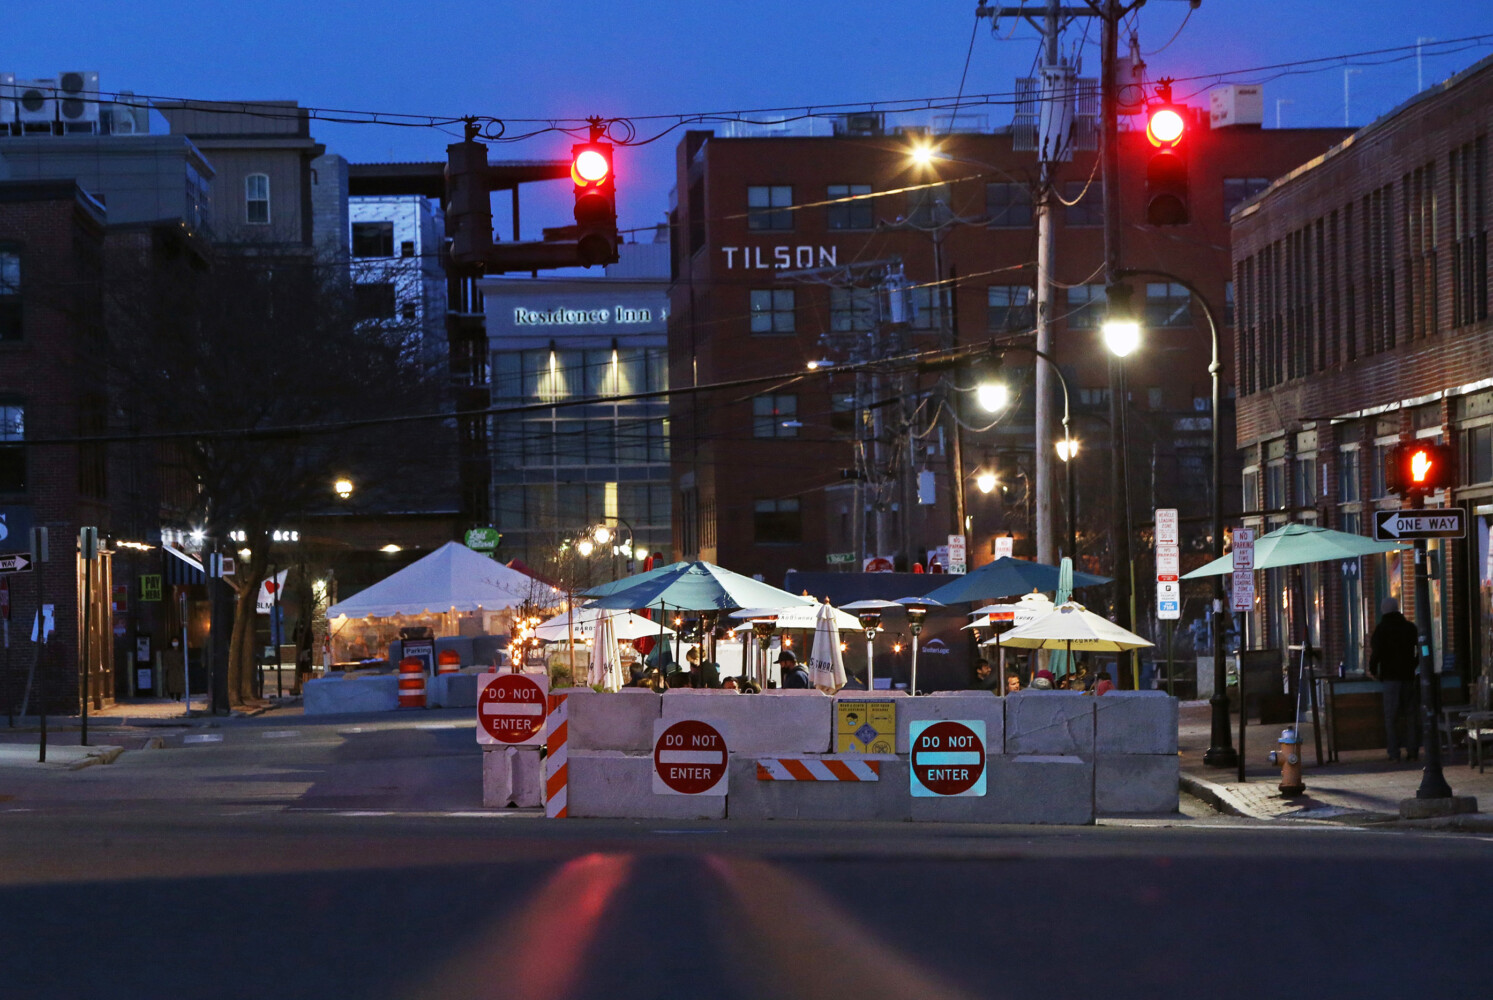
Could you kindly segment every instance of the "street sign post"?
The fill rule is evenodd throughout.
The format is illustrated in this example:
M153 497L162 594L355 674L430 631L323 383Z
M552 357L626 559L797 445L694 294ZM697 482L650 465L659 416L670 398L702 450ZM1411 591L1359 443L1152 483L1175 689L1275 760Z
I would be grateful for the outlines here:
M1462 539L1466 537L1466 522L1463 509L1453 507L1379 511L1374 512L1376 540L1386 540L1390 541L1445 538Z
M27 572L31 571L32 556L28 553L8 553L0 555L0 574Z
M952 575L961 575L965 573L967 568L967 553L965 536L961 534L950 534L948 538L949 559L946 568L948 573Z
M1156 550L1156 593L1158 617L1161 620L1175 620L1180 618L1180 550L1178 544L1158 544Z
M910 722L909 733L910 792L915 797L985 796L986 792L985 722L981 720L962 721L944 720L924 720Z
M479 744L496 745L536 745L542 741L547 710L547 675L531 675L515 673L488 673L479 675L479 682L476 737Z
M1154 517L1155 535L1155 542L1158 548L1167 545L1179 545L1179 524L1178 511L1174 509L1156 509Z
M1233 533L1232 558L1232 579L1231 610L1235 612L1247 612L1253 609L1255 598L1255 589L1253 573L1255 531L1248 528L1237 528Z
M670 723L664 720L655 721L653 792L661 794L699 795L723 796L727 794L727 770L728 754L726 741L716 726L701 720L687 719Z

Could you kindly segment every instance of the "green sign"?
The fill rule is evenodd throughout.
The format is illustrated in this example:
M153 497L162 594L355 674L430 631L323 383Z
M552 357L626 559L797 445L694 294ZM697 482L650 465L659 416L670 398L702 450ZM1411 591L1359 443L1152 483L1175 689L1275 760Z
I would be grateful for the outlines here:
M139 576L140 592L140 601L145 602L159 602L162 598L162 576L158 574L148 574Z
M491 551L496 549L501 539L501 535L496 529L489 527L478 527L467 530L465 537L466 546L476 551Z
M856 554L853 552L844 552L842 553L830 553L826 555L826 564L852 564L856 562Z

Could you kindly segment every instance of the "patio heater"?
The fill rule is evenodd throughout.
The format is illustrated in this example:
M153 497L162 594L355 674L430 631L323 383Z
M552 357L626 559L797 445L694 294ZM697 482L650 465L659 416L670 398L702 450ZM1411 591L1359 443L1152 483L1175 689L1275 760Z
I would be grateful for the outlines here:
M875 635L881 623L882 613L877 609L863 609L856 614L865 632L867 643L867 671L866 690L874 690L874 641Z
M776 620L772 618L760 618L751 620L752 629L757 638L762 655L758 671L758 684L765 690L767 683L767 665L766 658L771 642L772 635L776 628Z
M911 673L908 693L914 695L918 692L916 686L919 642L919 637L931 608L943 606L941 602L920 597L904 597L896 602L903 605L912 637Z

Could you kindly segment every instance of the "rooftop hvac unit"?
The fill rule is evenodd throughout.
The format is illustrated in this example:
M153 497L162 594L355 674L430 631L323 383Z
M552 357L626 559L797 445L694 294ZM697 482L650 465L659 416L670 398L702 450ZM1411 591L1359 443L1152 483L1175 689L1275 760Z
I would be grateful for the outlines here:
M833 120L833 134L839 136L855 136L868 137L881 135L884 130L884 117L882 113L864 113L839 116Z
M57 118L57 104L56 95L58 83L55 79L17 80L13 89L17 102L17 119L23 126L44 124L50 126Z
M14 95L14 73L0 73L0 126L7 126L16 121L17 105Z
M132 91L119 91L121 102L105 105L104 119L108 124L108 131L117 135L149 134L149 110L143 99L137 102Z
M59 74L58 117L66 126L86 126L73 130L90 131L96 129L100 116L100 106L98 98L99 74L93 71L65 71Z

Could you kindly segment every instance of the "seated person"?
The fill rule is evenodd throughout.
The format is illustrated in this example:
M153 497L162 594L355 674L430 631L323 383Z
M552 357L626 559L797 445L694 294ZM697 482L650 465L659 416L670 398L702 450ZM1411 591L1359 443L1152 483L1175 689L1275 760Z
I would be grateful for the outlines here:
M981 658L976 662L975 677L970 689L979 690L996 690L1000 683L1000 678L993 670L988 660Z
M1022 688L1019 672L1014 669L1007 669L1005 676L1005 689L1006 693L1014 693L1020 691Z
M719 688L721 684L719 672L719 665L713 662L702 663L700 651L697 647L692 647L686 654L686 661L690 678L690 686L696 688Z

